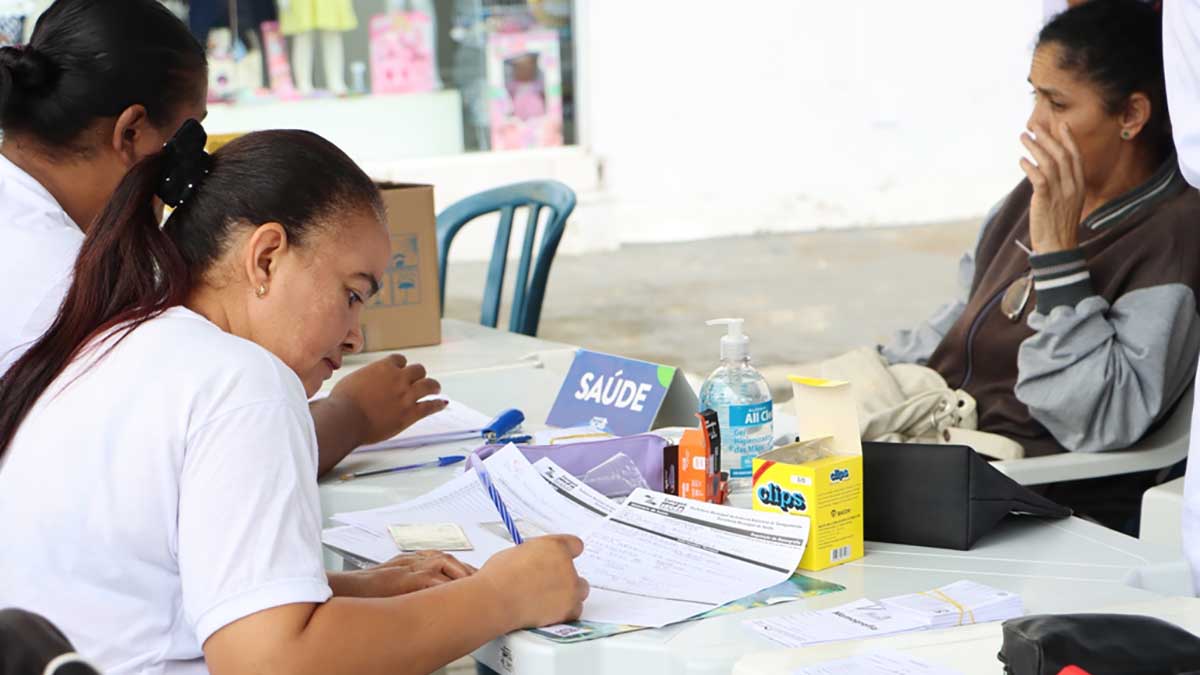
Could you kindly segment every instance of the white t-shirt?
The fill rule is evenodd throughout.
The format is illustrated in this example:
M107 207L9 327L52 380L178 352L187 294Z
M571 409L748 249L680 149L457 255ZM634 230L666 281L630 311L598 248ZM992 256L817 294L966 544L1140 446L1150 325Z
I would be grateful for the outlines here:
M1069 9L1068 0L1043 0L1043 12L1044 22L1048 22L1058 14L1063 12Z
M1164 63L1169 113L1171 117L1174 139L1182 172L1190 184L1200 188L1200 0L1166 0L1163 9ZM1193 410L1193 422L1185 487L1182 537L1184 548L1190 563L1196 590L1200 592L1200 434L1197 419L1200 415L1200 400Z
M0 155L0 376L47 329L55 317L70 284L74 264L84 238L83 232L71 219L47 190L31 176Z
M1163 54L1168 103L1174 139L1183 174L1192 186L1200 188L1200 0L1167 0L1163 7Z
M0 607L16 606L40 613L61 628L80 653L99 663L106 673L206 673L200 646L215 630L257 611L289 603L322 603L331 596L321 559L316 437L302 386L296 375L263 347L224 332L198 314L178 306L137 328L99 361L95 349L71 364L31 410L0 464Z

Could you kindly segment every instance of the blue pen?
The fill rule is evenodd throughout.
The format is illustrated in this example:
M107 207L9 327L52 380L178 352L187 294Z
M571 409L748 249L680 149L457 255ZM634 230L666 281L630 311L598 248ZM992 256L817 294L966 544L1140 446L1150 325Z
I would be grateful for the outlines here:
M476 453L472 453L469 458L469 466L474 469L488 495L495 507L514 544L521 545L523 540L499 493L492 482L489 474Z
M403 438L395 438L358 448L359 451L366 451L418 447L426 445L479 438L489 443L516 430L525 420L524 414L518 409L509 409L500 413L483 428L468 430L446 432Z
M339 478L344 481L356 478L430 467L439 467L452 465L463 461L467 458L462 455L451 455L441 457L436 460L390 468L344 474Z

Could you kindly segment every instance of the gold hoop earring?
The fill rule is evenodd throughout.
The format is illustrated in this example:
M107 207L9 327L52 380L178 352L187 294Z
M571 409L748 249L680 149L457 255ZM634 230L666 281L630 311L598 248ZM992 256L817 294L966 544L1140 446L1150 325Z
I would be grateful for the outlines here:
M261 298L265 296L267 292L267 288L265 284L261 284L256 290L256 297Z

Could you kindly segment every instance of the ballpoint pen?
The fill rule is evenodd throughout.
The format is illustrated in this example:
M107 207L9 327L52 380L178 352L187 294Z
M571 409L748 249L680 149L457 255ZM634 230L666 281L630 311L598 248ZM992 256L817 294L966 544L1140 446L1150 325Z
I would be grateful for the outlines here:
M441 457L435 460L419 463L387 468L344 474L339 478L344 481L356 478L378 475L430 467L439 467L452 465L463 461L467 458L462 455L451 455Z
M523 544L523 539L517 529L516 525L498 491L493 484L489 473L477 454L472 453L469 458L469 466L475 470L484 488L495 507L514 544Z
M477 438L481 438L486 442L492 442L515 430L525 420L523 412L516 409L509 409L500 413L485 427L478 429L448 432L403 438L394 438L377 443L358 447L357 452L417 447L427 445Z

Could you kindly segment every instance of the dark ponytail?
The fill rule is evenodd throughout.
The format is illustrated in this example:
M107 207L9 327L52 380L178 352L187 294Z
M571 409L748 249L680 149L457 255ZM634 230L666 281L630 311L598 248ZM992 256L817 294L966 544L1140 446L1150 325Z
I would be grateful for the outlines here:
M205 51L186 26L156 0L57 0L40 16L27 46L0 48L0 127L6 136L25 135L50 150L87 151L88 145L80 142L81 133L98 119L116 116L135 103L144 106L152 123L161 127L176 117L179 104L202 97L207 80Z
M166 179L178 180L181 167L200 166L195 157L176 152L162 152L142 160L127 174L89 232L75 264L73 282L52 327L0 378L0 459L24 418L47 388L84 349L109 349L136 327L184 301L226 251L238 230L273 221L283 226L292 245L304 246L317 228L337 228L343 214L367 212L382 222L384 215L380 194L370 178L337 147L311 132L282 130L252 133L229 143L201 165L207 173L193 175L195 187L160 228L152 197L170 192ZM93 344L104 335L104 344Z
M32 96L44 93L52 82L56 74L54 66L42 55L33 49L25 46L0 46L0 103L11 101L22 95Z
M1164 157L1171 152L1173 143L1167 106L1162 41L1162 17L1155 7L1140 0L1093 0L1060 13L1041 29L1037 45L1056 44L1061 48L1060 67L1078 74L1098 87L1110 115L1122 112L1130 95L1140 92L1147 96L1151 105L1151 117L1141 137Z

